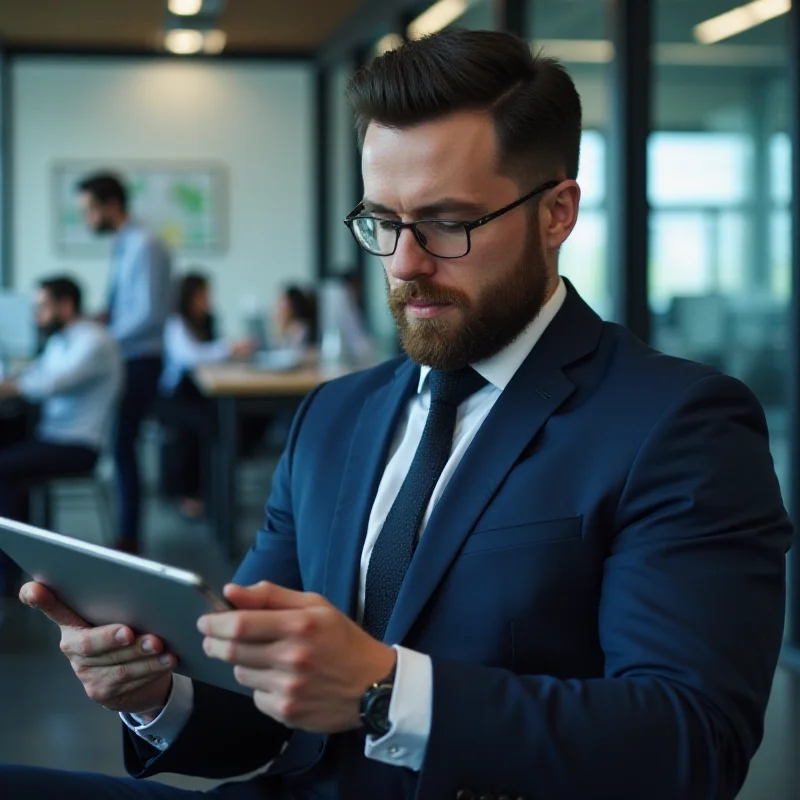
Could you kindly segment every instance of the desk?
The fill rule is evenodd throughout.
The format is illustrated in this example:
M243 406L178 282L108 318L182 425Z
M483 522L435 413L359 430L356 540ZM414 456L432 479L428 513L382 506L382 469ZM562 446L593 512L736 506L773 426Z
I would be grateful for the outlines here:
M198 387L215 404L217 422L213 447L213 479L214 495L212 499L213 521L216 537L231 558L236 558L236 531L235 526L237 503L236 469L238 458L238 422L241 416L249 414L293 413L305 395L323 382L348 374L351 370L343 367L329 368L307 365L291 371L272 372L241 364L216 364L199 366L192 373Z

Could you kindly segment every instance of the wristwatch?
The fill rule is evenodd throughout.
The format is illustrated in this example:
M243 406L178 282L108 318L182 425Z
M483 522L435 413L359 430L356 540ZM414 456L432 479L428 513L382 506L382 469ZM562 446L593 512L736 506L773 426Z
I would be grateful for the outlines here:
M389 720L389 710L394 684L396 665L387 677L369 687L362 696L360 708L360 717L364 730L368 735L379 738L387 734L391 728L391 724Z

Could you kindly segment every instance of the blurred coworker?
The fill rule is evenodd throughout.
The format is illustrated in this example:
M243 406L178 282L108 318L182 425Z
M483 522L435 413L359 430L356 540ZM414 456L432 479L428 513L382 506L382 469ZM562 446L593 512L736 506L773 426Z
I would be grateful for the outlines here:
M41 281L36 300L36 316L38 328L47 339L43 352L33 364L15 379L0 382L0 397L21 397L42 404L39 425L32 439L0 449L0 516L19 519L26 515L22 509L25 490L33 485L54 478L86 473L93 469L103 446L121 387L122 367L117 345L103 326L81 316L82 300L80 287L68 277L55 277ZM0 572L8 563L3 555Z
M314 345L317 340L317 305L315 296L312 292L304 290L295 285L289 285L283 291L277 301L274 318L272 346L277 349L303 349Z
M128 552L138 552L141 494L136 444L142 421L150 411L157 396L162 366L163 327L169 311L171 291L171 257L165 245L129 217L127 191L119 179L111 174L96 174L85 179L78 186L80 203L86 225L97 234L114 234L107 317L110 333L117 342L123 359L126 383L117 421L114 446L120 509L118 548Z
M343 274L343 280L347 293L348 302L343 310L341 325L342 343L345 351L357 366L363 366L372 365L376 358L376 346L367 329L362 309L364 301L363 292L363 280L361 275L356 269Z
M210 466L210 453L203 443L209 441L213 423L213 410L192 379L189 372L197 365L247 357L255 351L255 341L244 339L231 343L215 338L208 277L193 271L184 276L178 284L176 312L166 323L164 342L164 369L160 382L159 418L177 433L177 441L170 451L174 460L169 469L169 490L180 497L180 509L187 517L200 518L204 512L203 494L208 485Z

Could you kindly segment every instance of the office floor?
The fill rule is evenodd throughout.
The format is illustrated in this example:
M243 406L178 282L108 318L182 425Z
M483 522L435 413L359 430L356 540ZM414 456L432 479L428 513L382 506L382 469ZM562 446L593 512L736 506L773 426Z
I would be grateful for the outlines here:
M118 718L88 701L57 648L57 630L36 615L13 605L0 631L0 762L44 765L57 768L95 771L123 775ZM753 763L746 786L739 797L743 800L798 800L800 790L800 676L781 670L777 676L768 713L765 740ZM156 501L149 501L147 515L147 554L154 558L207 574L210 580L222 583L230 576L234 566L221 557L204 526L187 523ZM59 506L58 525L63 531L94 541L100 540L97 515L81 496L65 496ZM260 510L268 481L268 470L249 468L243 477L245 499L248 510L240 516L242 544L260 522ZM175 776L161 778L165 783L199 790L213 783Z

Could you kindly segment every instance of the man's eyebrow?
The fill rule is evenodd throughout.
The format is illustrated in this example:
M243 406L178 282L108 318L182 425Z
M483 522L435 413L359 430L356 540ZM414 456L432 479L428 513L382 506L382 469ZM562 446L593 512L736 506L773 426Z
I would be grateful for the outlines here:
M478 217L486 213L486 206L480 203L447 197L432 203L413 209L413 217L418 220L431 216L438 216L450 213L464 213L473 214ZM380 213L398 216L396 210L365 198L362 202L366 213Z

